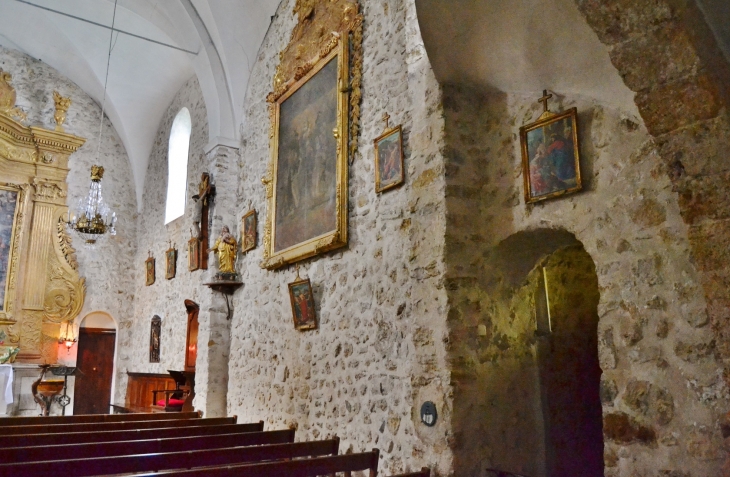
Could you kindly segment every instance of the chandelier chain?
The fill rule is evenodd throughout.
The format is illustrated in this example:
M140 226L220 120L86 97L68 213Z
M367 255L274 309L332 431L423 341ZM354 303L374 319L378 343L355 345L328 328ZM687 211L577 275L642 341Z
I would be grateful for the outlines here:
M106 94L108 82L108 78L110 65L110 58L112 49L112 45L113 39L117 5L118 0L115 0L114 6L112 23L111 28L107 62L103 96L101 113L99 138L97 146L97 152L96 156L99 157L102 138L104 116L105 110Z

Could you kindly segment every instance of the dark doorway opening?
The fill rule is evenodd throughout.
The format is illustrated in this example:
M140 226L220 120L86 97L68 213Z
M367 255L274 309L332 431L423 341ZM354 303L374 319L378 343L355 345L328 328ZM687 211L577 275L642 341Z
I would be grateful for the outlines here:
M110 412L111 393L116 337L116 330L93 328L80 328L78 342L77 366L78 370L76 375L74 387L74 414L106 414Z

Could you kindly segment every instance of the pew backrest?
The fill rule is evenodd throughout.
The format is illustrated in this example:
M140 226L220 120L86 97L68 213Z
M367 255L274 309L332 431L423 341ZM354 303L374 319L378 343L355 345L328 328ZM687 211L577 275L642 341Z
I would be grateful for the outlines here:
M244 430L234 433L205 436L188 436L135 440L124 440L112 442L96 442L77 444L70 444L5 448L0 448L0 463L19 463L48 460L50 455L60 460L64 456L71 456L75 459L151 453L165 453L233 447L252 446L290 443L294 442L295 431L291 429L263 432L251 432Z
M196 419L202 417L200 412L145 413L111 414L82 415L60 416L34 416L8 417L0 419L0 428L15 426L42 425L71 424L87 423L110 422L154 421L180 419Z
M235 447L166 453L152 453L79 459L51 460L36 462L0 464L0 477L11 477L27 475L70 475L81 477L109 474L131 473L158 470L187 469L209 466L235 465L252 462L271 461L315 456L336 455L338 451L339 439L330 440L257 446Z
M6 426L2 428L1 433L4 436L36 434L66 433L81 432L118 431L140 429L165 428L182 428L196 426L212 426L224 424L236 424L236 417L227 417L225 418L176 419L149 421L111 422L64 424Z
M379 454L378 449L374 449L370 452L360 453L327 457L317 457L306 459L248 464L201 468L186 470L165 471L141 474L135 474L135 477L167 476L171 475L180 476L223 477L270 477L275 476L298 477L311 477L341 473L347 473L357 471L368 471L368 477L377 477L377 470Z
M390 476L393 477L430 477L430 469L427 467L423 467L420 471L412 472Z
M102 431L20 435L0 435L0 448L4 448L88 443L170 438L183 436L202 436L244 432L259 432L263 430L263 421L258 423L211 425L202 425L187 427L182 431L178 428L163 428ZM204 420L194 420L199 422Z

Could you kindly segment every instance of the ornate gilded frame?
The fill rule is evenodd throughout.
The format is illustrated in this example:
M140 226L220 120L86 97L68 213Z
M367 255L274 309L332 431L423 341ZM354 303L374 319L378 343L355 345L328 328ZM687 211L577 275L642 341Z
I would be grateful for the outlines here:
M15 301L15 291L17 282L19 255L20 244L22 243L23 222L25 214L27 191L28 185L21 185L9 183L0 183L0 190L16 192L16 205L13 220L11 236L11 240L9 247L7 279L5 285L5 293L2 312L0 310L0 324L11 324L15 323L14 315Z
M165 274L165 279L169 280L175 278L176 274L177 258L177 254L178 252L174 244L165 252L166 261Z
M554 198L581 191L582 189L582 183L580 166L579 145L577 122L577 108L572 108L562 113L556 114L549 111L545 111L536 122L524 126L520 128L520 135L522 158L523 173L524 195L526 204L533 203ZM546 128L565 119L570 119L571 125L571 136L574 161L576 185L575 186L540 195L532 195L530 167L530 160L528 148L528 134L532 131L543 128Z
M380 136L374 140L375 158L375 188L377 194L400 186L404 183L405 172L404 169L404 153L403 148L402 125L397 126L387 130ZM399 179L384 186L382 184L380 171L381 167L380 147L380 143L384 140L396 134L398 135L399 158L400 172Z
M301 279L298 277L296 281L288 284L289 293L292 310L292 315L295 329L302 331L313 330L317 328L317 317L314 302L313 292L310 280L309 278ZM306 299L308 309L311 309L311 319L305 322L299 322L297 315L297 297L295 297L295 291L298 287L302 287L306 288L308 296Z
M155 282L156 274L156 270L155 259L150 255L145 261L145 286L152 286Z
M241 226L240 230L241 234L240 241L241 253L245 253L256 248L257 244L257 231L258 227L256 210L252 209L244 215L241 219ZM246 246L245 236L246 222L248 220L253 220L253 239L252 243L248 246Z
M287 48L280 53L280 61L274 80L274 91L268 95L270 119L270 146L271 158L267 172L261 181L265 187L268 204L263 236L264 247L261 267L271 270L347 245L348 241L347 221L348 203L348 172L349 162L356 155L360 121L362 61L362 18L357 0L297 0L294 10L299 19ZM275 250L275 225L277 201L276 194L279 140L280 105L305 84L335 57L337 62L337 125L333 133L337 139L336 180L336 228L330 232L307 240L279 251Z

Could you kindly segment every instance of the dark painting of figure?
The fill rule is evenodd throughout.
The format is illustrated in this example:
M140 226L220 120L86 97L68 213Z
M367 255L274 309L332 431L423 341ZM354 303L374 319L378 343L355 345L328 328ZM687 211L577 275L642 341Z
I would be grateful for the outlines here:
M255 211L251 211L243 217L243 233L241 241L242 253L253 249L256 245L256 223L257 223Z
M145 263L146 263L146 285L149 286L155 283L155 260L152 258L148 258Z
M532 197L536 197L574 188L578 185L576 170L576 160L573 141L572 118L567 117L548 125L527 132L527 147L529 162L530 193Z
M316 317L312 292L311 284L309 280L304 280L289 284L290 296L293 312L293 317L296 329L303 330L312 329L316 328Z
M166 279L173 279L176 275L176 266L177 250L171 249L166 252Z
M5 311L5 297L7 286L7 281L11 257L11 247L13 236L13 230L16 207L17 207L17 191L0 190L0 311Z
M276 205L273 235L274 251L278 252L336 230L337 144L333 131L337 126L337 60L335 57L280 105L278 156L276 175Z

